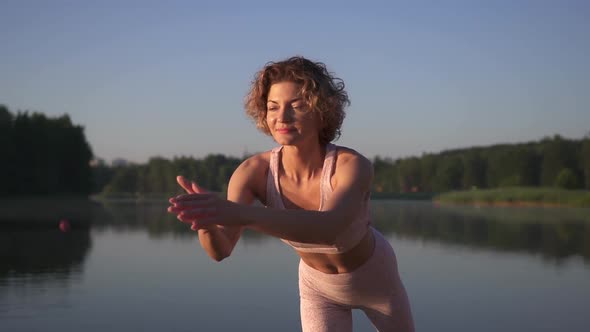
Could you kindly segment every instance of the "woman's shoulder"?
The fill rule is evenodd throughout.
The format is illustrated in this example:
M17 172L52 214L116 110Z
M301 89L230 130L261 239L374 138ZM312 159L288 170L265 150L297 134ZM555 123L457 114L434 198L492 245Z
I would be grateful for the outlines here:
M266 193L266 181L268 174L268 168L270 160L270 151L258 153L248 157L243 160L233 173L229 181L228 192L228 197L230 197L230 191L233 198L242 196L245 192L250 193L254 199L264 202Z
M233 173L230 180L230 188L238 188L237 191L247 188L252 193L254 197L263 202L264 200L266 189L266 182L270 160L270 151L258 153L246 158L236 169Z
M267 151L258 153L248 157L239 165L235 172L235 173L239 173L247 176L251 176L262 175L266 174L269 166L270 162L271 151Z
M372 162L366 157L362 154L355 150L349 147L341 146L336 146L337 156L337 165L351 164L355 164L363 167L367 167L372 168Z
M359 152L349 147L337 146L337 156L334 173L333 172L332 183L333 188L337 188L341 181L348 184L353 178L355 182L360 183L363 190L369 190L374 174L373 165L371 161Z

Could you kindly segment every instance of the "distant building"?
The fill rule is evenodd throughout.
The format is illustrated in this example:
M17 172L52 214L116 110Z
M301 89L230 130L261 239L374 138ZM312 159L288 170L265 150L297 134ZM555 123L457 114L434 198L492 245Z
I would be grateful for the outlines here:
M89 161L89 166L94 168L98 167L102 167L106 166L106 163L104 159L100 158L94 158Z
M121 158L117 158L112 160L111 165L113 167L121 167L126 166L130 164L126 159Z

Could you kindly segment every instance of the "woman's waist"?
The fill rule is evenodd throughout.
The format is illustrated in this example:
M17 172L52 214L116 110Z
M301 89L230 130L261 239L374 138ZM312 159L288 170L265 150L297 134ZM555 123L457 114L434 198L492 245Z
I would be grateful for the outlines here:
M373 233L370 228L361 239L354 247L347 251L342 253L319 253L296 251L306 265L316 270L329 274L348 273L352 272L363 264L372 256L374 248L374 238Z

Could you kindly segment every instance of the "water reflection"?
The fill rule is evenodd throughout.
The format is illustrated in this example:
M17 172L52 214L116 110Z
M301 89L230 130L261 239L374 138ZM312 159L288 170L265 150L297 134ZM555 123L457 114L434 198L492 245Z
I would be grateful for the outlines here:
M168 206L165 202L157 201L145 201L137 202L133 200L121 200L119 201L106 201L101 203L105 212L104 216L92 226L96 230L103 230L108 229L117 232L127 232L140 230L148 232L152 237L160 237L167 234L174 234L180 236L186 236L191 234L187 232L188 226L181 223L173 216L166 212Z
M90 231L94 218L101 216L102 207L98 204L84 199L67 199L5 199L0 202L0 285L10 285L16 282L20 285L41 286L50 283L67 285L69 280L75 279L81 274L82 266L92 247ZM67 222L68 227L60 227L60 220Z
M145 231L153 238L164 238L170 236L177 238L190 238L196 236L195 232L190 230L190 226L181 222L173 215L167 212L168 204L165 200L151 201L139 201L141 202L120 200L103 202L103 215L101 219L93 223L93 230L102 231L108 229L109 231L122 232ZM245 231L242 236L243 240L250 242L257 242L267 238L267 236L253 231Z
M372 213L376 226L385 233L394 233L409 238L453 244L465 245L470 247L503 251L525 252L542 255L545 259L560 263L569 257L578 256L582 257L586 264L590 263L590 210L586 209L490 207L482 208L466 206L438 206L429 202L372 201Z
M376 200L371 203L374 226L387 235L394 234L407 238L468 246L475 249L522 252L538 255L557 263L574 256L581 256L586 264L590 263L590 211L586 209L500 208L484 208L449 206L437 206L429 202L417 202ZM35 219L10 222L0 217L0 280L10 275L18 275L51 273L57 279L77 271L91 249L91 232L111 231L116 233L127 232L147 232L151 238L194 238L195 232L166 212L167 202L154 201L150 202L119 201L95 204L76 219L71 232L59 232L56 219L46 220ZM265 240L267 236L254 232L245 232L241 242L255 243Z
M374 200L372 204L372 217L375 226L386 235L395 234L410 238L462 245L475 248L504 251L524 252L541 255L558 263L567 258L580 255L586 263L590 263L590 209L540 208L529 208L449 206L438 206L430 202L416 202L385 200ZM155 201L153 202L115 202L103 203L109 217L94 224L95 228L101 229L107 227L119 231L144 230L154 237L161 237L172 234L176 237L190 237L196 235L166 211L167 203ZM255 232L246 232L241 240L247 242L258 242L266 236Z
M34 289L44 289L48 287L66 287L73 280L77 280L82 273L82 266L91 248L91 237L88 229L81 229L63 233L56 228L52 230L48 229L34 230L4 229L0 230L0 285L12 290L21 289L22 293L22 287L34 287ZM11 292L4 293L7 297ZM12 286L20 286L13 289Z
M26 219L4 223L0 212L0 318L2 329L11 331L50 330L163 330L171 326L208 331L254 330L259 331L295 330L299 329L297 293L296 255L284 244L257 233L246 233L234 255L222 264L213 263L195 241L196 234L166 212L166 202L110 202L92 210L89 220L72 218L74 225L72 232L61 232L58 227L57 214L46 220ZM411 297L418 330L490 331L553 330L584 331L588 324L584 310L590 297L588 284L590 269L579 259L556 267L539 261L535 256L543 256L553 262L563 262L569 257L581 257L589 264L590 226L588 210L562 209L522 209L437 206L427 202L372 201L372 213L375 225L393 241ZM492 251L528 253L524 255L488 255ZM360 321L367 326L358 330L370 330L368 321Z

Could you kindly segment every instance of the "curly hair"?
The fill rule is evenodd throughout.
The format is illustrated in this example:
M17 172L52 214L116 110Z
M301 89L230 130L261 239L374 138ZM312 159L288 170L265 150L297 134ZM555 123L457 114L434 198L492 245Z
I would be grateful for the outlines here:
M280 82L292 82L299 85L302 98L310 111L318 113L323 127L319 133L320 143L324 145L340 137L342 124L345 117L344 108L351 104L347 93L344 89L345 85L342 80L333 76L327 69L324 63L311 61L301 56L295 56L279 62L269 62L256 74L254 79L251 83L251 88L245 99L246 114L254 121L258 129L267 135L271 135L266 119L267 107L267 99L271 85Z

